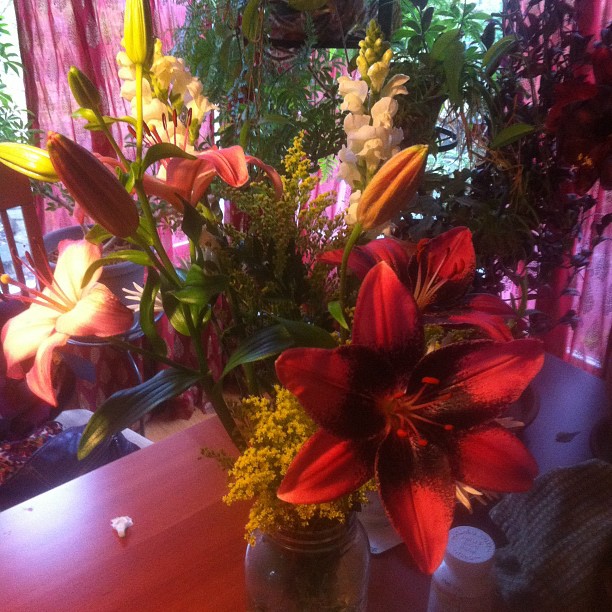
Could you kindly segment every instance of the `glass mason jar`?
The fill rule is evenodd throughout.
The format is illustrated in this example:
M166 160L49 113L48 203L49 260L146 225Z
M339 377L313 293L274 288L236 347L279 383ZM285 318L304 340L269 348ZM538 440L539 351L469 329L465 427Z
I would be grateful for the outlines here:
M245 561L245 571L248 608L249 612L322 612L326 611L361 612L366 610L369 572L369 548L367 536L356 516L352 513L344 524L335 524L324 529L279 530L271 534L256 532L256 544L247 546Z

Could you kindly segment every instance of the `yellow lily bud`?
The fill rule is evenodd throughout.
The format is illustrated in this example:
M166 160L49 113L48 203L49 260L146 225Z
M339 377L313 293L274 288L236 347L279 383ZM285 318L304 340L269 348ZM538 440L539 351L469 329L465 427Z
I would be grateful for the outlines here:
M153 35L152 19L148 0L126 0L124 19L124 46L129 59L135 64L142 64L147 70L151 67L154 55L155 39Z
M416 193L421 181L427 159L428 149L427 145L415 145L396 154L382 166L362 193L356 213L357 220L366 231L377 227L391 220L404 206L408 205Z
M49 156L58 176L68 191L89 217L114 235L125 238L133 234L139 226L139 216L135 202L114 174L88 150L60 134L49 132L47 145Z
M74 98L80 107L87 109L98 109L100 105L100 94L89 78L80 70L72 65L68 72L68 83Z
M13 169L33 179L48 182L57 182L59 178L46 151L37 147L25 144L9 142L2 142L0 145L0 162Z

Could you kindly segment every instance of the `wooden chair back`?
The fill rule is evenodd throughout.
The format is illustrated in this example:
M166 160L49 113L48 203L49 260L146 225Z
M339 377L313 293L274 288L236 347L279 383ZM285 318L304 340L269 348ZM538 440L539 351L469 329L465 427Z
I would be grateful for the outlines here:
M5 270L5 265L0 257L0 274L8 272L21 283L25 283L24 266L18 251L14 228L11 224L9 209L21 209L27 241L26 250L30 254L35 267L39 272L46 275L48 268L48 262L43 240L41 226L36 212L34 199L28 178L16 171L0 163L0 220L2 232L2 240L8 249L7 264L9 255L13 266L13 271ZM9 289L6 285L0 284L2 293L8 293Z

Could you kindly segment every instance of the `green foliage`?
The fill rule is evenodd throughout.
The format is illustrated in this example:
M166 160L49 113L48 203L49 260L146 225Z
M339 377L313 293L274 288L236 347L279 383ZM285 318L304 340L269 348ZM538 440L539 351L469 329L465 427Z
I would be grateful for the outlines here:
M263 328L278 323L278 318L315 324L330 331L334 325L325 305L337 289L337 279L330 271L328 266L318 263L316 258L322 251L342 247L346 231L341 216L330 219L324 212L335 200L335 194L326 193L309 202L310 195L318 180L310 175L311 163L305 153L299 136L284 159L284 192L281 200L276 200L274 193L267 183L253 184L248 191L232 191L226 195L248 219L248 231L243 231L231 225L222 226L229 248L216 252L220 267L230 278L231 293L234 297L232 313L233 323L225 332L225 339L231 347L231 337L236 337L236 344L244 338L248 338ZM289 330L290 337L295 331Z
M181 56L201 80L207 97L220 106L218 119L220 144L226 146L239 143L252 154L273 165L284 156L294 137L303 129L309 130L304 147L314 161L339 151L343 134L338 108L339 104L335 70L340 67L340 59L326 50L315 50L316 38L311 28L305 45L293 53L274 49L269 45L267 14L261 2L232 2L228 0L196 0L188 4L186 22L179 32L176 53Z
M7 90L6 84L0 79L0 141L13 142L30 142L30 130L28 122L23 118L23 114L14 102L13 98ZM22 67L18 60L18 54L13 51L14 46L6 40L10 33L4 18L0 14L0 71L5 75L12 72L18 76L21 72Z
M488 111L490 82L483 63L489 41L485 35L486 28L494 35L487 23L491 20L488 14L476 11L475 3L460 3L444 0L435 2L402 0L402 25L394 34L392 38L394 53L394 72L408 75L411 80L407 83L408 95L399 99L400 105L398 120L405 132L405 146L422 143L429 144L432 152L437 152L438 142L435 126L441 122L441 115L449 114L452 122L457 115L465 128L472 118Z

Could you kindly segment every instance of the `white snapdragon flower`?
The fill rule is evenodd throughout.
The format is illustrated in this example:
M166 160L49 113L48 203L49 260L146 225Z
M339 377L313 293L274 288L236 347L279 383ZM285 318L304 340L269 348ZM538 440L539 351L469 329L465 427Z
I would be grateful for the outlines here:
M354 225L357 221L356 213L360 198L362 193L361 190L357 190L350 194L349 201L349 205L346 211L345 216L345 220L347 224L351 226Z
M401 74L397 74L392 77L383 88L381 92L381 97L389 97L393 98L399 95L407 95L408 93L407 89L403 86L410 80L408 76Z
M393 119L398 110L399 106L397 101L390 97L384 97L374 104L371 110L372 122L375 127L383 127L389 129L389 130L393 128Z
M368 86L364 81L358 80L354 80L346 76L342 76L338 78L339 86L339 93L344 97L341 107L341 111L348 111L354 114L362 114L365 112L364 103L368 93Z
M345 146L343 145L338 155L340 163L337 175L338 179L344 180L352 188L363 179L357 165L358 159L356 154Z

